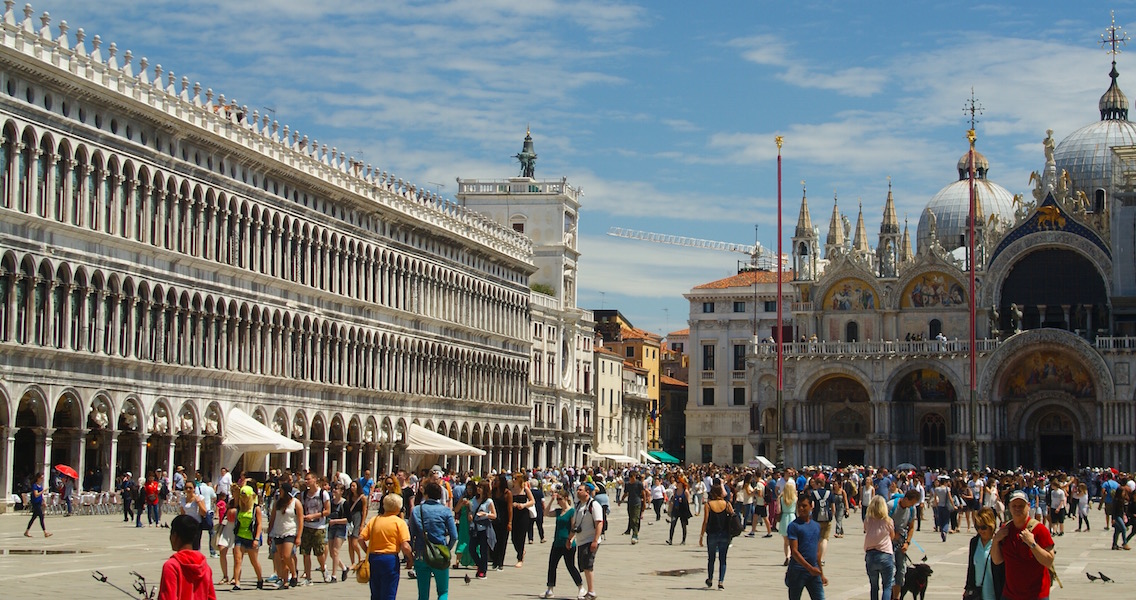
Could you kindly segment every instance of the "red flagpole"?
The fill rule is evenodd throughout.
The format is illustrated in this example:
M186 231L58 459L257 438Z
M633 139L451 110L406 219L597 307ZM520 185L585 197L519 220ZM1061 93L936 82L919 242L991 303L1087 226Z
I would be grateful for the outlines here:
M781 148L784 139L780 136L776 136L775 140L778 149L777 162L777 254L776 258L777 272L777 297L776 301L777 311L776 323L777 363L777 416L779 421L778 426L778 466L784 468L784 448L782 431L785 421L783 414L783 357L785 340L783 338L784 329L783 325L782 264L782 165Z
M970 423L970 469L975 470L979 468L976 435L977 418L976 411L977 389L976 340L976 238L975 234L977 211L977 197L975 183L975 144L976 138L975 131L972 127L968 132L967 136L970 145L969 152L969 252L970 256L969 289L970 298L969 307L969 331L970 353L969 359Z

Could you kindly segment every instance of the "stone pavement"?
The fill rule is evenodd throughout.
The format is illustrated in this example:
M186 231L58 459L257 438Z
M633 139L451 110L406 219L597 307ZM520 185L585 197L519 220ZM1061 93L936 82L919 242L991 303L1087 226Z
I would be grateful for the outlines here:
M22 537L27 513L0 515L0 589L3 597L122 599L127 595L91 578L91 570L100 569L113 583L130 590L134 569L156 585L162 563L170 554L167 529L137 529L122 522L121 516L47 517L47 524L54 537ZM615 507L607 542L599 550L596 573L599 598L703 598L721 591L704 589L706 554L697 544L701 517L692 518L687 545L679 546L680 528L676 529L675 547L665 545L668 526L665 520L649 525L644 521L640 544L631 546L629 537L621 535L626 522L625 508ZM1066 588L1053 588L1053 598L1136 597L1133 586L1136 580L1132 553L1110 550L1111 536L1098 529L1088 533L1076 533L1068 526L1066 535L1057 538L1058 571ZM737 537L728 555L727 592L757 593L764 598L786 597L781 537L771 539ZM528 556L523 569L514 569L515 555L510 548L504 572L490 572L487 580L464 584L465 570L454 571L450 598L534 598L544 591L549 546L538 542L527 547ZM831 584L825 589L827 599L868 598L868 585L863 566L862 533L858 519L851 518L845 538L831 540L825 571ZM926 597L959 599L965 577L967 533L951 535L944 544L926 522L914 539L926 550L927 561L935 571ZM256 591L247 559L244 569L246 591L235 593L218 589L218 597L331 594L347 598L368 598L367 588L350 579L345 583L321 584L290 592ZM576 593L565 570L561 566L557 598L575 598ZM399 599L416 598L416 583L403 577L398 594ZM1117 583L1088 582L1085 573L1103 571ZM1103 523L1103 513L1092 511L1094 527ZM220 576L218 559L209 559L217 580ZM924 553L912 545L912 559L920 560ZM548 518L546 532L550 540L552 520ZM685 575L661 574L691 570Z

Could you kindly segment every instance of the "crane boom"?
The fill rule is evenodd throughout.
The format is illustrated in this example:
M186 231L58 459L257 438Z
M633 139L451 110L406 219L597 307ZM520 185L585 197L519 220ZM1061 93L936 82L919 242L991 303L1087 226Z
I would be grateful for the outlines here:
M773 257L764 247L759 244L750 245L730 242L702 239L676 235L642 231L617 227L611 227L607 233L609 236L694 248L741 253L750 256L759 268L771 268L775 265Z

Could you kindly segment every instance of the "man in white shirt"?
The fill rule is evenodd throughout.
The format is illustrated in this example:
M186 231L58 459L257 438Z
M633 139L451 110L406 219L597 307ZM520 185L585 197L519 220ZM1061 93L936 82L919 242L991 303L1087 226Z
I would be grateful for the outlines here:
M577 502L573 519L573 528L570 534L569 547L575 542L577 550L577 564L585 579L586 587L581 589L578 598L586 600L595 600L594 579L593 575L595 558L599 544L599 532L603 532L603 514L602 507L590 494L595 485L588 483L581 483L576 486Z
M222 467L220 476L218 479L215 490L218 496L227 500L231 495L232 477L231 473L224 467Z
M202 528L208 531L209 539L209 551L211 557L217 557L217 549L215 545L215 527L216 519L215 508L217 496L210 484L207 482L201 482L196 485L196 492L202 499L205 505L206 513L203 517L201 524Z

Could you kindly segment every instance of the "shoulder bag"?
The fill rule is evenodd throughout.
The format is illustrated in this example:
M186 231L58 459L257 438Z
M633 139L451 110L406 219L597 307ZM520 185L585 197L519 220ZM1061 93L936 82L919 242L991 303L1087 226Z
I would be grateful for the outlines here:
M424 549L423 559L427 565L434 569L448 569L451 563L450 561L451 555L448 545L444 543L436 543L431 540L429 535L424 528L424 514L421 504L418 508L418 514L421 534L424 539Z
M357 582L361 584L368 584L370 579L369 558L369 553L365 551L360 561L354 565ZM374 521L379 517L373 516L368 522L366 528L372 532Z

